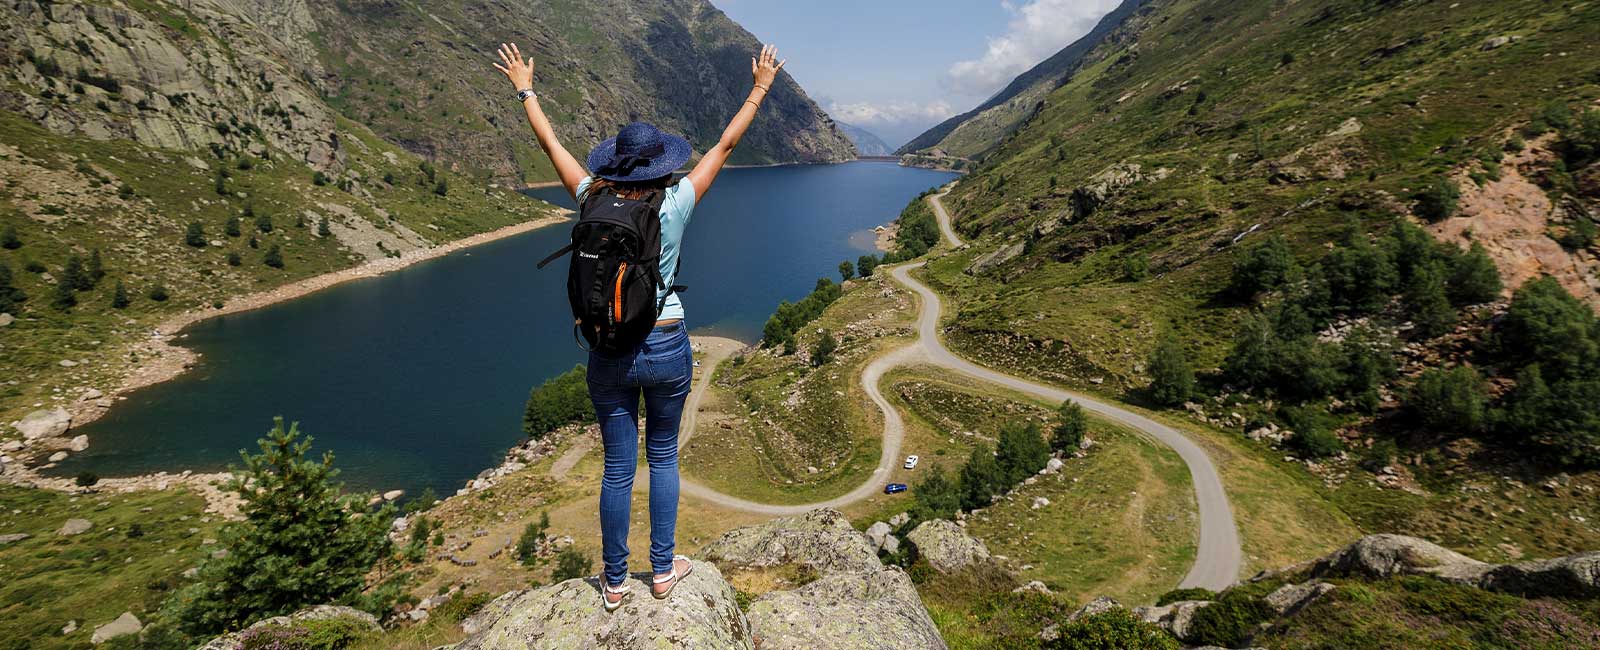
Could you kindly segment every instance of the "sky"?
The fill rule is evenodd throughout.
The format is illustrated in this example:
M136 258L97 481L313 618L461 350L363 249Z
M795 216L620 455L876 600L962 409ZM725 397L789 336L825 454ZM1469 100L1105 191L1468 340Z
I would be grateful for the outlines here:
M1118 0L710 0L716 6L763 41L779 45L779 57L789 59L785 67L816 102L838 120L864 127L895 148L946 118L971 109L1005 86L1010 80L1090 31L1100 18L1122 1Z

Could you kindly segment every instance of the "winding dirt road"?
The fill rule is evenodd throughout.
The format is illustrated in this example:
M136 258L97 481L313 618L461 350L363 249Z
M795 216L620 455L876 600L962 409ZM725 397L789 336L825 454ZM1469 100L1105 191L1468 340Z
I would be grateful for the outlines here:
M912 364L932 364L1052 402L1075 401L1091 412L1135 429L1174 450L1188 467L1198 504L1200 536L1194 564L1180 586L1220 590L1234 583L1240 570L1242 554L1231 509L1216 468L1204 450L1178 430L1130 410L1082 394L1022 379L974 364L950 352L938 338L942 301L934 292L908 274L924 263L897 266L889 271L895 281L919 294L920 307L917 319L917 339L874 360L862 371L861 386L883 415L884 424L881 459L871 478L847 493L826 501L793 505L775 505L756 502L721 493L685 477L681 479L681 492L717 505L759 514L782 515L798 514L821 507L843 507L879 493L900 456L905 430L901 415L882 394L879 385L884 374L895 367ZM720 343L706 346L707 355L688 399L680 447L692 437L699 404L717 364L733 352L733 346ZM935 213L941 231L951 247L963 246L941 201L948 189L927 198ZM635 486L649 482L642 467Z

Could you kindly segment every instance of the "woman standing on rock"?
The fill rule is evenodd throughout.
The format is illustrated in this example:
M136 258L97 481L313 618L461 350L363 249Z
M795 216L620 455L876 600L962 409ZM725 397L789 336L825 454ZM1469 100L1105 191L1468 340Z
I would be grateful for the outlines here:
M564 186L582 208L573 245L546 260L577 249L569 282L569 295L578 321L574 328L590 343L587 383L604 441L605 463L599 502L604 566L602 594L607 612L617 609L626 597L629 518L639 435L636 418L642 393L646 411L645 445L650 477L652 596L665 599L694 566L686 557L673 554L679 492L678 428L692 378L692 357L683 308L674 286L682 237L697 201L703 197L752 122L784 62L775 59L776 47L766 45L751 62L754 87L721 136L684 179L673 184L673 173L691 158L692 148L686 140L639 121L628 125L588 153L588 171L562 146L540 105L533 83L534 60L522 56L516 44L500 44L498 69L512 82L536 136ZM627 229L630 211L642 202L660 222L643 223L645 253L604 268L616 278L615 289L595 287L593 303L607 318L594 324L583 316L582 292L573 279L582 267L592 268L606 256L588 253L581 238L592 222ZM630 332L623 322L637 319L638 304L624 309L624 280L641 280L638 266L629 274L628 261L636 258L652 261L643 272L655 294L654 305L645 304L644 331ZM608 238L600 235L590 243L604 243Z

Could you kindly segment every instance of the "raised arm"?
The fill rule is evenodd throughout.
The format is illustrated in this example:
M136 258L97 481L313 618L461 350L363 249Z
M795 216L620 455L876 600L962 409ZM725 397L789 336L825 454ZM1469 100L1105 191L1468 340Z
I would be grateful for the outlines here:
M776 47L772 45L763 46L760 56L752 58L752 72L754 84L749 96L725 129L718 143L708 150L687 177L695 189L697 201L703 199L734 149L752 123L775 78L785 61L776 60Z
M509 45L502 43L498 49L501 62L493 66L508 77L518 92L527 90L522 101L528 120L542 149L546 152L562 184L576 201L577 186L587 174L586 170L560 143L533 90L532 80L535 64L531 56L524 60L515 42Z

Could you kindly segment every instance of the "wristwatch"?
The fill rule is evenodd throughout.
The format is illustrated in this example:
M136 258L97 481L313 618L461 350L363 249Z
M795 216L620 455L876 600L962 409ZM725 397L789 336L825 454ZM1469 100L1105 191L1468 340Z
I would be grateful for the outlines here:
M536 92L531 88L517 90L516 97L519 102L524 102L531 97L536 98L537 96Z

